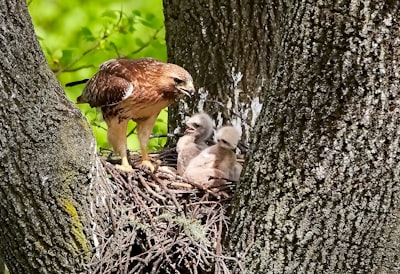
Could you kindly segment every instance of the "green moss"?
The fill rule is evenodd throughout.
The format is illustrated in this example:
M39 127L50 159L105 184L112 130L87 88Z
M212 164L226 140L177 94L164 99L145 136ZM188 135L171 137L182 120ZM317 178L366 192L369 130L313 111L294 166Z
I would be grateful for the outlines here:
M73 240L72 238L70 243L76 250L76 254L81 254L82 252L83 251L87 259L90 258L90 252L88 246L88 240L87 240L83 231L83 226L77 211L75 207L72 202L67 199L63 199L62 203L63 203L65 210L68 214L70 217L71 222L72 226L71 231L73 235Z
M203 244L210 244L210 243L206 236L207 230L207 228L201 224L199 220L197 220L189 219L183 216L175 216L171 214L167 213L164 213L155 218L159 220L164 220L171 223L174 223L182 227L183 227L184 233L195 241L199 242Z
M45 252L46 250L42 244L41 245L40 241L35 241L34 243L36 250L39 250L41 252Z

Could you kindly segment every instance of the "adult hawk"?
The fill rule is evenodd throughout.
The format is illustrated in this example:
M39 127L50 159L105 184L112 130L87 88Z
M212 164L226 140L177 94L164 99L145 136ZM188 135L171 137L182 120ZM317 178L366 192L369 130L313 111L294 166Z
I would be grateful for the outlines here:
M179 66L174 64L162 62L151 58L145 58L133 60L121 58L123 59L112 59L102 64L99 71L87 82L82 94L77 100L78 103L88 103L92 107L100 107L105 121L108 127L107 134L109 144L112 146L113 150L121 156L121 165L117 165L117 168L129 172L132 168L128 161L127 154L127 141L126 137L128 121L132 119L137 125L137 132L141 149L142 161L142 165L154 170L153 166L149 159L147 151L147 144L157 117L162 109L168 106L176 99L195 92L192 77L186 70Z

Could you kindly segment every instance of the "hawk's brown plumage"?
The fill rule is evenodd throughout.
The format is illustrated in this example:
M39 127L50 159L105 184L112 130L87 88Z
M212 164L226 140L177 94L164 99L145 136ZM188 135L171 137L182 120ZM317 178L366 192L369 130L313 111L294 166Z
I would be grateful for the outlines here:
M157 117L162 109L171 104L175 99L185 95L189 95L194 92L193 80L190 74L183 68L174 64L166 63L150 58L143 58L134 60L124 59L116 59L110 60L102 64L99 71L89 80L82 94L77 100L78 103L89 103L91 107L101 107L104 119L108 126L108 141L115 151L121 155L122 161L120 168L127 171L131 170L127 157L126 133L128 121L131 119L137 123L137 131L142 153L143 165L153 168L149 160L147 152L147 143Z

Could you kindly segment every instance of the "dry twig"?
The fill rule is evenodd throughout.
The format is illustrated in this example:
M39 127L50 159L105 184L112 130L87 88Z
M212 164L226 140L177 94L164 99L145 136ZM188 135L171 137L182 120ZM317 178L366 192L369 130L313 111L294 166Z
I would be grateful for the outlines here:
M90 267L90 272L106 274L113 273L230 273L227 263L231 261L238 263L236 258L225 255L222 242L228 225L226 216L235 184L231 182L208 189L185 181L179 176L169 172L165 173L161 171L153 172L135 169L133 173L127 174L116 169L115 166L102 159L102 163L106 170L110 183L111 192L104 197L108 202L108 212L96 212L99 219L98 224L94 225L95 237L98 242ZM174 150L166 150L153 157L158 159L164 165L172 167L176 165L176 155Z

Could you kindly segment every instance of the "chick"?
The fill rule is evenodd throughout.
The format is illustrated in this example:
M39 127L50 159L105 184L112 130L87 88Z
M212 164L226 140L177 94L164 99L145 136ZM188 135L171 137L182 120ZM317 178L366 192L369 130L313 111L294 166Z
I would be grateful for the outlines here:
M176 150L178 154L177 163L177 172L179 175L183 175L190 161L195 157L203 150L208 147L205 142L211 135L213 131L213 122L209 115L205 113L199 113L194 115L186 122L187 128L184 135L178 141Z
M230 170L229 179L233 181L239 181L242 169L242 165L241 164L236 162L233 168Z
M238 181L241 169L241 165L237 163L234 151L240 139L239 134L235 128L231 126L226 126L219 129L216 134L217 143L214 145L202 151L199 155L192 159L187 167L184 177L188 180L206 187L213 185L214 186L222 183L226 180Z

